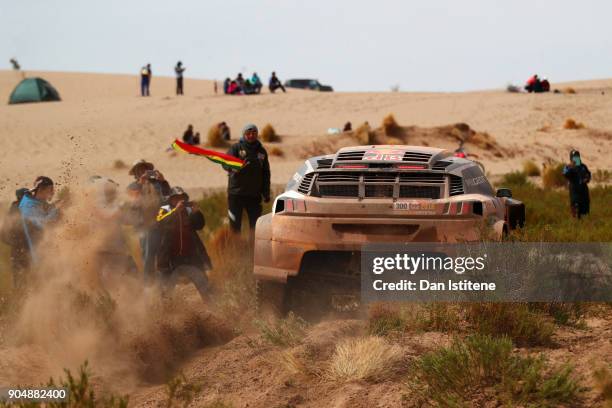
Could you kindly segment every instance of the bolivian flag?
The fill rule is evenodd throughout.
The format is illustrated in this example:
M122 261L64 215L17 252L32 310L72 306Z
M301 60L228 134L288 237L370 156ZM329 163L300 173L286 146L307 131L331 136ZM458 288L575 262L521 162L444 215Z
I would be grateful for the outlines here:
M177 151L196 155L203 156L216 163L228 166L235 169L239 169L244 165L244 161L240 159L230 155L210 150L205 149L182 142L177 139L172 144L172 148Z

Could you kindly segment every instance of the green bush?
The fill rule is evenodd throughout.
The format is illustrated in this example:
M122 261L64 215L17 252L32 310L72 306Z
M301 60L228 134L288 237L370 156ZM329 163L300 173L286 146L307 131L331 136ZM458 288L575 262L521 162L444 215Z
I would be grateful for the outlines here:
M508 187L523 186L528 184L529 182L525 173L520 171L516 171L505 174L500 181L500 187Z
M265 341L273 345L282 346L292 346L300 343L305 335L307 324L304 320L290 312L286 318L276 320L271 322L260 320L255 320L255 324L259 330L261 335Z
M526 175L531 177L538 176L541 174L540 169L534 161L528 160L523 163L523 171Z
M507 337L520 346L526 346L545 345L550 344L552 336L554 332L554 326L543 313L531 310L528 304L524 303L486 303L472 303L468 304L466 318L469 323L472 324L477 333L498 337Z
M424 355L416 362L414 377L417 384L425 387L425 397L438 406L451 407L469 406L473 399L486 397L489 401L510 406L556 406L576 400L582 389L572 374L572 369L567 366L560 369L547 368L543 357L523 357L513 353L513 344L508 337L499 338L483 335L472 335L463 340L457 340L449 347Z

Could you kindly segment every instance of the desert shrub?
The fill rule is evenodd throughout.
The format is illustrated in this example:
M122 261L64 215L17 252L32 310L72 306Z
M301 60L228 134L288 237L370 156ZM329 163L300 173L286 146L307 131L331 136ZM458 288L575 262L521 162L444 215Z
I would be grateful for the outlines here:
M366 145L375 144L376 134L372 131L367 121L360 126L356 129L353 135L358 142L362 145Z
M176 406L188 407L194 399L196 395L202 390L202 386L188 381L186 377L182 372L180 374L169 380L166 385L166 394L167 398L165 408L172 408Z
M389 114L383 119L382 126L385 135L390 136L397 135L401 130L401 128L396 121L393 114Z
M226 147L228 143L224 139L221 130L218 125L214 125L209 128L207 135L207 146L214 147Z
M270 322L261 320L255 320L255 324L259 330L262 337L265 341L273 345L282 346L292 346L300 343L304 337L307 324L303 319L290 312L286 318L282 319L278 319Z
M523 173L531 177L536 176L540 176L541 173L539 168L536 164L536 163L530 160L523 162Z
M92 375L86 360L80 367L77 376L73 376L70 370L64 369L66 378L60 380L56 382L52 377L45 387L58 388L65 388L68 392L68 402L52 402L44 406L52 408L69 407L84 407L93 408L97 407L110 408L127 408L129 399L129 396L118 396L113 394L105 395L101 397L96 394L90 382ZM42 403L16 403L5 405L8 407L42 407Z
M283 150L278 147L275 146L269 149L269 154L272 156L280 157L284 156L284 154Z
M596 383L596 387L600 393L600 397L603 402L603 408L612 408L612 374L610 370L604 367L596 370L593 374Z
M377 380L382 378L391 371L392 366L402 359L402 352L399 346L390 344L381 337L371 336L370 337L346 339L337 344L329 364L327 376L330 380L337 381L350 381L366 379L373 380Z
M399 333L403 332L406 326L406 322L398 307L393 305L382 303L374 303L368 310L368 334L375 336L384 336L393 333Z
M584 318L588 310L588 306L586 304L579 302L566 303L556 302L550 302L546 303L530 303L531 310L542 310L554 319L554 322L559 325L564 325L568 326L581 327L585 326Z
M113 162L113 168L117 170L126 169L127 167L127 165L122 160L118 159Z
M586 127L583 123L577 122L573 119L571 118L567 118L564 123L563 128L567 130L573 130L582 129Z
M542 174L542 183L545 188L553 188L562 187L566 185L566 180L563 174L564 163L554 163L544 167Z
M512 93L519 93L523 90L520 87L512 84L508 84L506 88L506 91Z
M473 399L485 395L498 403L510 406L524 405L533 406L553 406L574 401L579 395L582 389L577 380L572 377L572 369L568 366L557 369L549 369L543 357L524 357L513 354L513 342L507 337L499 338L483 335L472 335L463 340L455 340L451 346L422 356L416 363L414 377L416 383L424 385L426 397L437 405L457 407L468 406ZM494 390L493 395L485 390Z
M393 137L387 137L385 144L390 145L403 145L405 144L404 141L399 138Z
M504 175L500 181L500 186L509 187L526 185L529 181L525 173L520 171L513 171Z
M267 143L274 142L279 142L280 138L271 124L267 123L261 131L260 135L262 140Z
M456 305L448 302L431 302L423 304L418 308L415 316L416 318L414 323L417 328L427 331L450 332L458 329L461 317L458 312Z
M568 94L576 94L576 90L574 88L570 87L567 87L563 89L563 93Z
M612 177L612 173L608 170L599 169L593 173L592 176L593 181L597 182L598 183L609 183Z
M466 320L472 324L477 333L499 337L507 336L517 344L521 346L533 346L550 344L552 336L554 332L554 326L544 314L536 310L532 310L527 303L470 303L467 308Z

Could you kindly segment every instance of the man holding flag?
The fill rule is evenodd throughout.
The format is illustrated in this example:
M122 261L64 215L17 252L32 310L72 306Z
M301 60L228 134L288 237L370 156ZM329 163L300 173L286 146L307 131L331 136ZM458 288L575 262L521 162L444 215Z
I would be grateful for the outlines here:
M225 164L223 166L228 172L228 215L231 229L240 233L243 209L247 213L251 230L255 227L256 222L262 211L261 202L262 198L266 203L270 201L270 169L267 152L258 139L258 128L253 124L248 124L243 128L241 140L230 147L227 154L245 161L241 168L231 167Z

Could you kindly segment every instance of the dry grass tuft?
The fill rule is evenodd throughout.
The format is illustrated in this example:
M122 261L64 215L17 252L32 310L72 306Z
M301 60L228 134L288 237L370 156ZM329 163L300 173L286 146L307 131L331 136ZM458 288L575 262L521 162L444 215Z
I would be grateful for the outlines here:
M602 406L605 408L612 408L612 374L607 368L602 368L595 371L593 376L594 376L600 396L604 404Z
M113 162L113 168L117 170L126 169L127 167L126 163L121 160L122 159L118 159Z
M396 345L391 345L381 337L370 336L361 338L347 339L338 344L331 359L327 374L330 379L336 381L350 381L367 379L374 380L384 378L385 374L390 373L390 368L402 358L402 352L400 347Z
M542 183L545 188L555 188L562 187L566 185L566 180L562 173L564 165L563 163L554 163L544 166L542 173Z
M393 114L388 114L383 120L382 124L382 128L385 135L389 136L393 136L399 134L401 131L401 127L400 127L395 119Z
M598 170L594 172L592 177L594 182L601 183L609 183L612 178L612 172L606 169L598 169Z
M261 132L260 136L263 141L268 143L273 142L280 142L280 137L276 132L272 125L268 123L264 127Z
M585 126L583 123L577 122L573 119L571 118L567 118L564 123L563 128L567 130L576 130L585 128Z
M269 149L269 153L271 156L282 157L284 156L284 154L283 150L276 146Z
M353 135L356 139L361 145L368 145L375 144L375 140L376 136L367 122L365 122L360 126L356 129Z
M568 94L576 94L576 90L574 88L570 87L567 87L563 89L563 93Z
M207 146L214 147L223 147L227 146L227 142L223 138L221 130L217 125L210 126L207 136Z
M532 177L541 175L541 172L539 168L534 161L530 160L523 162L523 172L528 176Z

